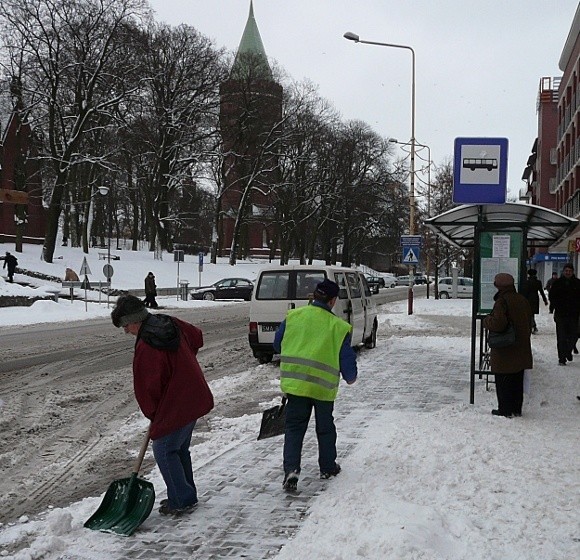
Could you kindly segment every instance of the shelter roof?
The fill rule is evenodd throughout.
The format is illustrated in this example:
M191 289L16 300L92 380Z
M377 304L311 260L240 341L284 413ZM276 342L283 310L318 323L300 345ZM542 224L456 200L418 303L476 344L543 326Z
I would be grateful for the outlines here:
M578 220L563 215L557 212L536 205L513 203L504 204L462 205L424 221L427 227L454 245L464 248L473 247L475 243L475 232L478 221L483 227L507 231L522 231L526 233L528 247L550 247L572 231L578 224Z

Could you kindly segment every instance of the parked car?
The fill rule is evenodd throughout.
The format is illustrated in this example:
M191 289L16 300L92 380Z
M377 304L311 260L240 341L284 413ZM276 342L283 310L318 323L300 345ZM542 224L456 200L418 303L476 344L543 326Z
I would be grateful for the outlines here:
M386 273L380 273L380 277L384 280L385 287L392 288L396 287L398 285L396 276L392 274Z
M385 282L383 278L378 276L366 275L365 273L365 278L369 287L370 287L371 291L375 294L379 293L379 289L385 287Z
M421 274L417 274L414 278L414 284L418 285L423 284L427 284L427 277ZM404 285L408 286L409 284L409 275L404 275L396 277L397 283L397 285Z
M428 281L427 277L425 275L421 274L416 274L414 283L417 284L424 284L431 283L431 280Z
M472 298L473 294L473 279L466 277L458 277L457 282L457 298ZM453 277L445 277L439 279L437 286L440 299L445 299L453 297Z
M402 275L396 277L397 283L397 285L402 286L408 286L409 284L409 275Z
M192 298L212 301L218 299L242 299L250 302L254 286L250 280L243 278L227 278L219 281L209 286L192 289L191 294Z

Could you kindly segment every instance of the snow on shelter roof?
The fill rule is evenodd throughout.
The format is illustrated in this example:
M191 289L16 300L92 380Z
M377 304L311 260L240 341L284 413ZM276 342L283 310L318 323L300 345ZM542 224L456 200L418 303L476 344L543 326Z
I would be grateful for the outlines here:
M463 205L452 209L437 216L425 220L425 225L434 232L456 246L465 248L475 246L475 231L479 218L483 227L493 227L503 230L521 230L526 234L528 247L550 247L569 233L578 224L578 220L563 215L557 212L536 205L512 203L504 204Z

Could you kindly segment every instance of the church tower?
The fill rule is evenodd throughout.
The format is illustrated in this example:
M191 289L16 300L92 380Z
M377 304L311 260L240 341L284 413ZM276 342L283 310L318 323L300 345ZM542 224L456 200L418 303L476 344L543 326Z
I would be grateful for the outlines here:
M277 236L271 224L272 210L272 190L279 181L280 173L278 168L279 132L282 116L282 87L274 80L254 15L251 1L249 15L229 77L220 87L220 125L222 142L223 162L222 174L223 189L220 201L219 238L218 254L227 255L234 243L238 257L268 255Z

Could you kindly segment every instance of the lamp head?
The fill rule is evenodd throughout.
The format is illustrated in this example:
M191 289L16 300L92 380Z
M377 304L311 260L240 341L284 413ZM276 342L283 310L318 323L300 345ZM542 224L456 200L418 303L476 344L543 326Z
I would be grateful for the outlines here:
M109 187L105 185L98 187L98 190L101 195L106 196L109 192Z
M357 34L350 32L346 32L343 36L345 39L350 40L355 42L359 42L360 40L359 34L358 36Z

